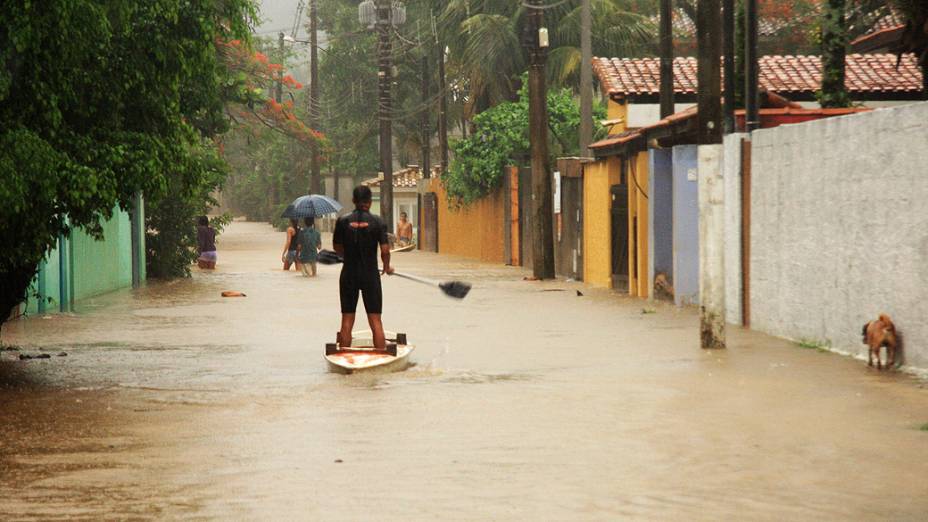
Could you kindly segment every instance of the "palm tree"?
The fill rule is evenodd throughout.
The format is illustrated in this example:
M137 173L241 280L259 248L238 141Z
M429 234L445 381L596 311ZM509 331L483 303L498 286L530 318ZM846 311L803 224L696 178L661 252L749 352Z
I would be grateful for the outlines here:
M591 5L592 22L592 47L594 56L609 56L632 57L652 50L657 33L656 19L650 16L628 10L624 2L613 0L592 0ZM581 66L580 35L580 6L575 6L557 24L557 41L559 45L550 52L548 72L549 80L558 85L570 86L575 90L579 88L579 74Z
M523 0L450 0L441 14L440 21L442 34L450 50L451 67L457 72L456 81L467 86L465 114L469 117L498 103L515 99L520 85L520 75L528 68L522 45L522 37L526 13ZM593 0L593 38L594 52L603 55L627 55L640 52L654 37L654 23L644 14L633 14L627 0ZM577 87L580 67L579 0L569 0L562 2L551 0L545 10L546 23L555 29L552 33L549 57L549 77L554 84Z

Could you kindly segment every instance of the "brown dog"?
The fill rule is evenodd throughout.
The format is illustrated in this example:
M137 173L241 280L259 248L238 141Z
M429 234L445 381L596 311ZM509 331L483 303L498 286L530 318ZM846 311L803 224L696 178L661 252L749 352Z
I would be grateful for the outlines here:
M862 331L863 342L869 346L868 361L868 366L872 366L874 356L876 357L878 369L882 369L880 353L880 348L886 346L887 362L886 369L890 368L895 364L896 352L898 341L897 333L894 325L889 316L885 313L881 313L877 320L871 321L865 324Z
M654 282L654 297L658 299L673 300L674 298L674 290L665 273L661 272L656 274Z

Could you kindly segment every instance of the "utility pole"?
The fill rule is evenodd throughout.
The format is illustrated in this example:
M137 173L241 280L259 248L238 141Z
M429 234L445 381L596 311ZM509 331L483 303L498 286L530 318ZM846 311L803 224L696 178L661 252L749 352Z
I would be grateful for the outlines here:
M661 0L660 5L659 33L660 59L660 117L664 118L674 113L674 89L673 66L672 9L672 0Z
M721 113L721 73L720 60L722 52L721 41L721 13L719 0L699 0L697 15L698 60L697 67L698 89L697 97L699 126L697 132L697 144L717 144L722 142Z
M555 271L553 255L553 216L552 183L548 161L547 138L546 78L545 71L547 48L547 30L543 29L544 15L540 0L531 0L529 9L525 42L529 56L529 114L532 179L532 206L533 276L538 279L550 279L555 277Z
M429 112L427 104L420 115L420 128L422 137L421 158L421 171L424 177L429 177L431 159L430 156L430 137ZM430 88L428 62L428 53L421 58L421 96L423 100L428 100L430 95Z
M317 0L310 0L309 16L310 20L309 26L310 48L310 74L309 117L310 127L319 130L320 112L318 65L317 42ZM319 194L321 189L320 157L318 144L314 139L310 145L311 153L310 194Z
M390 28L391 30L391 12L392 6L389 0L376 0L377 18L376 27L379 35L378 56L379 98L380 142L380 158L383 180L380 186L380 214L386 225L388 232L393 232L393 183L392 160L392 122L390 113L392 109L391 96L392 70Z
M698 55L697 71L698 81L697 100L698 104L697 133L698 150L699 238L700 345L703 349L725 348L724 234L720 233L724 228L724 185L722 175L722 134L721 93L722 18L719 0L698 0L697 23Z
M758 21L757 13L758 9L757 0L745 0L745 87L744 91L746 111L745 118L745 131L750 132L758 128L760 124L758 108L759 104L758 89L758 56L757 43Z
M838 107L849 107L851 103L846 87L845 79L846 59L846 49L849 43L846 20L847 0L827 0L824 7L821 37L822 41L822 74L820 103L823 108Z
M592 140L592 59L591 36L592 21L591 12L591 0L582 0L581 7L580 33L581 37L580 118L579 135L580 133L579 154L582 158L590 156L588 147Z
M447 114L448 110L447 105L447 93L445 73L445 46L443 41L439 41L438 74L439 86L439 107L438 128L441 165L441 173L446 172L449 164L448 141Z
M724 27L723 34L724 40L723 44L724 52L723 64L724 68L724 100L723 123L723 133L728 134L734 132L736 124L735 119L735 34L734 0L722 0L723 8L723 23Z
M281 103L282 99L282 84L283 66L278 71L277 76L275 97L276 103ZM280 31L279 35L278 46L278 53L280 64L283 65L285 55L284 50L284 33Z

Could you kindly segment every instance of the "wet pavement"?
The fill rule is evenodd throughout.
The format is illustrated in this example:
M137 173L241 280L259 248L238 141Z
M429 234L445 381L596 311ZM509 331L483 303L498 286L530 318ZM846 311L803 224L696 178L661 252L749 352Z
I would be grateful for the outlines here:
M525 271L421 252L395 254L396 268L436 279L465 279L476 285L464 302L447 299L440 291L397 278L384 279L386 328L408 333L416 366L402 373L377 376L328 374L321 353L338 328L337 267L322 267L316 280L281 271L277 262L284 236L261 224L237 222L220 238L218 270L83 301L75 314L28 318L5 326L1 340L27 354L48 353L52 358L18 361L18 352L0 352L0 520L88 519L493 520L827 520L926 520L928 512L928 421L928 387L899 373L877 373L855 359L800 348L791 343L731 327L728 351L699 350L696 312L619 296L571 282L522 282ZM223 290L243 291L247 298L221 298Z

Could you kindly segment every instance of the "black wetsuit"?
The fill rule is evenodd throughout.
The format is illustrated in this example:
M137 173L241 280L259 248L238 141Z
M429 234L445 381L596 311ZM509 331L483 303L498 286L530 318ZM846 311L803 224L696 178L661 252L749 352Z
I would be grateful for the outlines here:
M344 261L340 277L340 296L342 313L355 314L360 291L367 314L382 314L382 290L377 258L381 245L388 244L386 227L380 218L365 211L356 210L340 218L336 224L332 243L343 246L344 252Z

